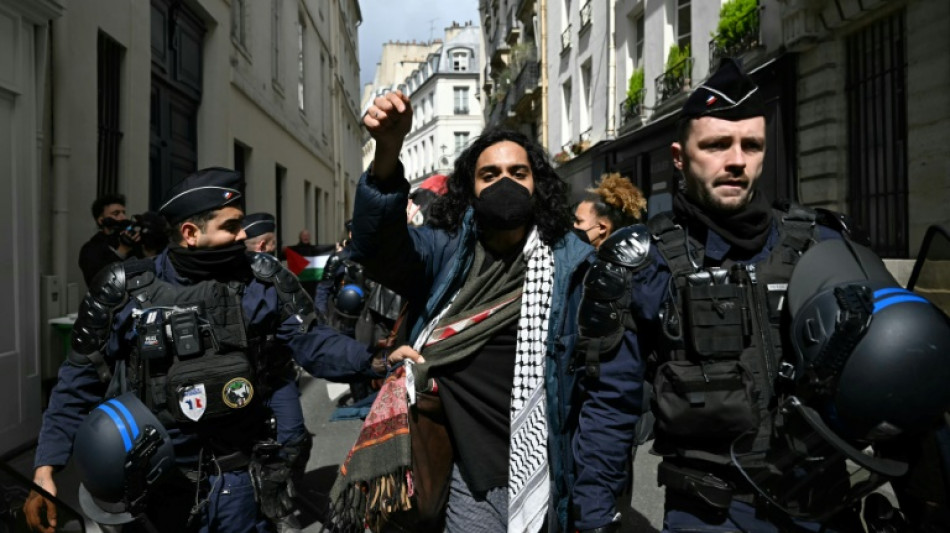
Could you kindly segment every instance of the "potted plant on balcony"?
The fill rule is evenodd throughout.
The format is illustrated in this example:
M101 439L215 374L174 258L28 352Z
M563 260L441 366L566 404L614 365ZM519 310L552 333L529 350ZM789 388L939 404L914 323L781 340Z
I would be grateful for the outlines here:
M758 16L758 0L729 0L722 5L720 12L720 18L717 28L717 33L713 35L716 51L720 56L733 54L754 43L759 23Z
M625 101L625 118L632 118L641 115L644 92L644 71L643 67L638 67L631 75L628 84L628 88Z
M677 44L673 44L670 48L663 78L663 99L668 98L679 92L688 92L691 87L691 78L690 49L689 45L681 47Z
M564 149L553 156L553 160L558 164L562 164L568 162L571 158L571 154Z

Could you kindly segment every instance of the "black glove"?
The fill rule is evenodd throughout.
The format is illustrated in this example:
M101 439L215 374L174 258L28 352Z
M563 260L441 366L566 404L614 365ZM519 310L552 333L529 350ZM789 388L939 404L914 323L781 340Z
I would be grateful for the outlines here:
M249 469L256 499L259 504L264 515L271 520L278 520L291 514L295 508L294 498L295 492L292 476L291 462L281 453L281 445L273 441L266 441L255 445Z

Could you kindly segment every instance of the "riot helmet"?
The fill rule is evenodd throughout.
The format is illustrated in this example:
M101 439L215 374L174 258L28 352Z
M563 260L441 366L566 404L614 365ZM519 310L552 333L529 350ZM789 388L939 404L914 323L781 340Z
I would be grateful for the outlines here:
M789 280L786 303L790 319L788 332L791 350L787 350L777 389L784 392L772 414L767 452L750 453L759 434L752 430L734 441L731 450L733 463L760 494L791 516L821 521L850 506L886 482L907 472L907 464L883 455L872 446L876 442L926 429L950 406L950 360L950 320L926 299L903 289L889 273L882 261L870 249L847 240L827 240L812 247L800 258Z
M365 302L365 292L361 286L354 284L345 284L338 292L336 296L335 306L335 310L342 315L346 317L353 318L358 317L362 310Z
M793 352L797 393L805 402L821 412L826 422L843 438L869 443L925 429L950 406L950 319L925 298L902 288L886 269L882 261L868 248L843 240L821 242L803 256L793 272L788 287L788 306L792 318L790 336Z
M74 456L80 476L79 500L83 510L89 517L102 524L115 525L133 522L145 509L145 497L149 488L163 478L174 466L174 449L169 435L157 418L133 393L129 392L101 404L90 412L78 428L74 443Z

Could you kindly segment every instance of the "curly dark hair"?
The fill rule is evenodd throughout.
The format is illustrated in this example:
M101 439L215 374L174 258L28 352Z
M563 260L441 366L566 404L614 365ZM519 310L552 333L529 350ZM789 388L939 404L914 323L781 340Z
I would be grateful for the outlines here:
M551 246L571 229L573 217L568 202L568 186L557 174L548 159L546 152L535 142L521 133L501 128L492 128L486 130L465 149L455 161L454 169L447 182L447 192L432 204L427 223L453 233L458 231L465 212L474 200L474 179L477 159L485 149L500 142L511 141L526 149L534 180L534 192L532 196L534 211L534 222L538 229L541 240Z

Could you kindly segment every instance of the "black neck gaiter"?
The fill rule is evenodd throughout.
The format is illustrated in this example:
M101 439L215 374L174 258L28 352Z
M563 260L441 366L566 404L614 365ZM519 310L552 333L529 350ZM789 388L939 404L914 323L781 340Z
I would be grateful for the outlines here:
M726 214L712 213L695 203L682 192L677 192L673 199L673 209L677 218L688 222L691 234L696 235L694 231L697 225L710 229L719 235L736 249L750 255L757 253L763 248L769 236L773 217L772 209L762 193L756 190L752 199L746 207L738 211Z
M169 257L178 275L193 281L200 281L212 279L223 282L230 281L238 281L245 282L249 281L252 275L244 241L238 241L233 244L225 246L212 248L186 248L174 243L169 246Z

